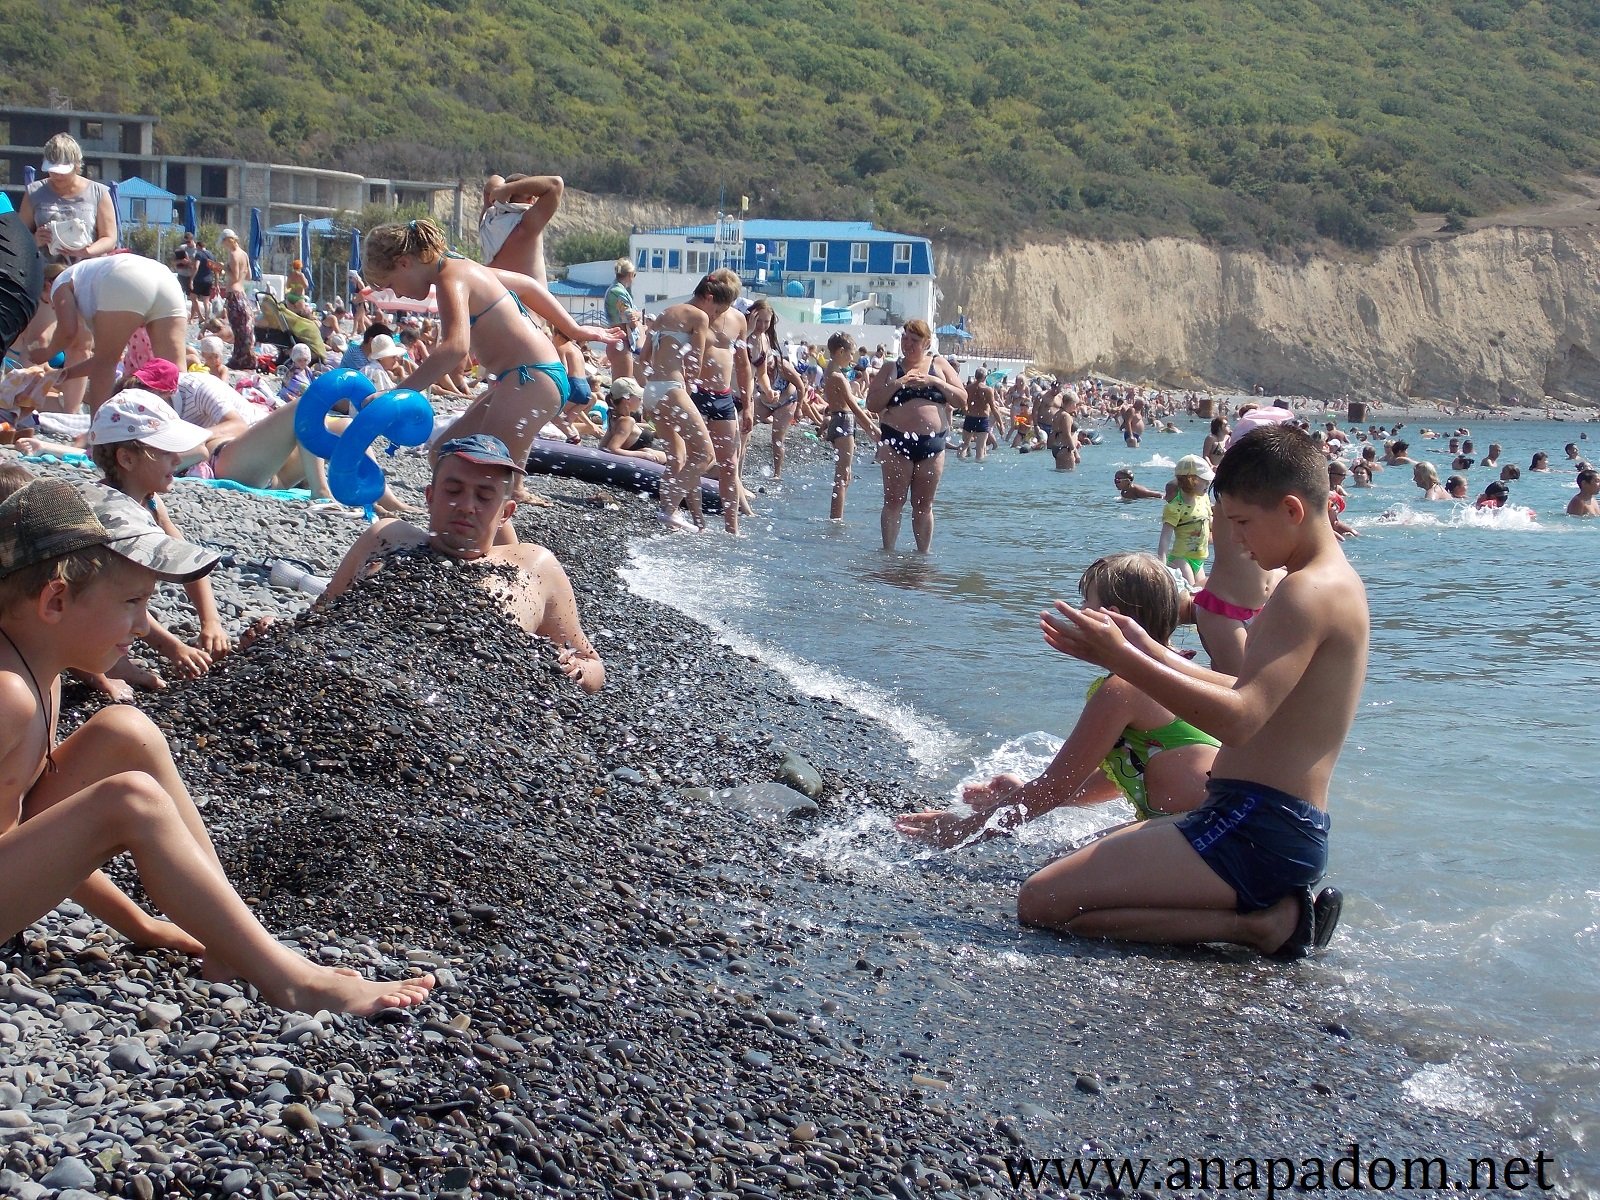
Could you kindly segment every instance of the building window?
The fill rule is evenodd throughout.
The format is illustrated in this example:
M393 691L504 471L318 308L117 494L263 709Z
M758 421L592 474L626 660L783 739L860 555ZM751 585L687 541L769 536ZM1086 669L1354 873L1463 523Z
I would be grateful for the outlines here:
M912 247L910 243L895 243L893 259L895 270L909 272L912 256Z
M665 267L665 255L663 250L659 248L652 248L650 252L650 269L655 270L663 270Z
M182 198L188 192L187 170L184 164L169 162L166 167L165 189Z
M648 252L645 248L640 248L637 253L636 266L642 271L647 266Z
M681 267L682 258L680 250L674 249L668 252L668 269L672 271L679 271Z
M827 242L816 241L810 244L810 271L823 271L827 269Z
M147 201L143 198L129 198L129 220L141 224L145 223L147 216Z
M231 193L228 178L228 168L217 166L201 166L201 193L206 196L217 197L228 197Z
M851 243L851 271L866 272L868 263L868 243Z
M86 121L83 125L83 138L88 141L102 140L104 136L104 127L103 122L95 121Z
M788 255L788 246L786 241L779 241L774 244L774 250L773 257L782 263L786 264Z

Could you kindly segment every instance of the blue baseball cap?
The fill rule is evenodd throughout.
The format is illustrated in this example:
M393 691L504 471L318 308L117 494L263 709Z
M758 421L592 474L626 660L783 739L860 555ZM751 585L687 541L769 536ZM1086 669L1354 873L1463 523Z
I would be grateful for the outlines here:
M439 447L439 459L452 455L460 456L473 464L505 467L519 472L525 468L513 460L505 443L492 435L480 433L448 440Z

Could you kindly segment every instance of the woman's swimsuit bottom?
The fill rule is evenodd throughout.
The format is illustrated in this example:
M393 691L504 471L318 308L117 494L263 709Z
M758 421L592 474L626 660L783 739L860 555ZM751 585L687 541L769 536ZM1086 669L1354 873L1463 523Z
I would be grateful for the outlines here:
M1194 604L1198 608L1224 618L1247 623L1260 613L1261 608L1250 608L1232 604L1218 597L1208 589L1203 588L1193 595Z
M521 386L533 382L536 373L545 375L557 385L561 404L569 402L571 391L570 381L564 363L557 362L523 364L510 368L494 377L496 383L503 382L514 375Z
M880 439L882 446L914 463L932 459L945 451L948 434L944 431L928 435L906 434L883 423L880 427Z
M1271 786L1240 780L1212 778L1207 785L1205 805L1176 819L1175 826L1210 868L1235 891L1237 912L1246 913L1266 909L1284 897L1314 884L1326 871L1330 822L1327 813Z
M571 376L569 372L570 403L581 405L586 408L592 403L592 387L587 376Z
M1160 752L1187 746L1220 747L1220 741L1181 719L1175 719L1167 724L1151 730L1141 730L1126 726L1111 752L1100 762L1101 770L1122 792L1135 811L1137 819L1145 820L1166 814L1149 804L1145 773L1150 759ZM1085 698L1092 698L1110 676L1102 676L1091 683Z
M990 418L986 416L967 416L963 422L963 431L970 433L974 432L985 433L989 432L991 425Z
M716 391L701 387L697 385L690 390L690 399L706 421L733 421L738 419L738 410L732 390Z
M830 413L824 436L825 440L831 442L846 437L853 437L855 429L854 416L847 410L839 410Z
M643 411L646 415L655 413L661 401L667 398L673 391L685 387L680 381L655 381L644 384L642 407Z

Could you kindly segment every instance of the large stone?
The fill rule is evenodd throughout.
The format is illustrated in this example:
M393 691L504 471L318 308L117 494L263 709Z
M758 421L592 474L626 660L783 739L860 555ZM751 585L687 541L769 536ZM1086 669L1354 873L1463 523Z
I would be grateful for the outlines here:
M791 750L787 750L783 753L778 770L778 777L781 782L814 799L821 795L824 789L824 781L820 773L805 757Z
M764 818L773 819L813 814L818 811L818 806L811 798L783 784L774 782L760 782L712 792L713 799L729 807Z

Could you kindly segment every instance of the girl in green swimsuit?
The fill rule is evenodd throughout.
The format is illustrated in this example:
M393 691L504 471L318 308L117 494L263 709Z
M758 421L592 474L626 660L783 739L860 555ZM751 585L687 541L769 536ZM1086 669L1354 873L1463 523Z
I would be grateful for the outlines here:
M1071 734L1042 774L1028 782L1010 773L965 788L962 797L970 812L937 811L903 815L896 826L906 836L945 848L994 836L1063 806L1087 806L1121 798L1130 803L1140 821L1188 811L1204 802L1207 777L1219 743L1116 676L1104 676L1090 684L1086 703ZM1153 637L1165 643L1178 624L1179 597L1173 577L1156 556L1146 553L1121 553L1099 559L1084 572L1079 585L1087 608L1120 612L1132 618Z

